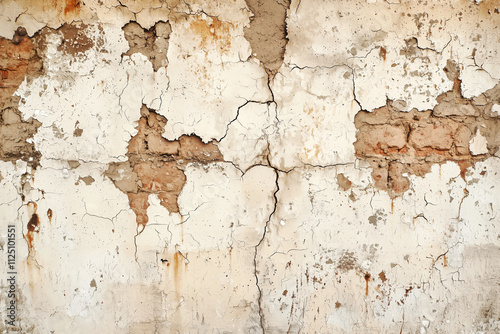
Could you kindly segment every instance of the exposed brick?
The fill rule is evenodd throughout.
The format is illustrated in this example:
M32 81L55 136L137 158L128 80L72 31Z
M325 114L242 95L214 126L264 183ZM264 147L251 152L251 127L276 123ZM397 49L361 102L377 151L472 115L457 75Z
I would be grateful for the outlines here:
M23 160L36 167L40 157L40 153L36 151L33 143L27 142L27 139L33 137L41 123L31 118L27 120L23 120L18 109L20 98L13 95L23 81L27 77L35 77L41 74L42 70L42 61L37 52L37 37L31 38L27 37L25 28L19 28L11 41L0 37L0 116L0 159L8 161Z
M105 174L110 178L119 189L128 195L131 209L135 212L137 224L144 225L148 222L147 211L149 204L148 199L150 194L156 194L160 200L161 205L165 207L170 212L179 212L177 199L186 181L186 177L183 170L188 163L195 162L203 164L216 161L223 161L223 157L215 143L211 142L204 144L198 136L182 136L179 140L169 141L162 137L167 120L162 116L144 106L141 109L141 116L137 127L138 133L130 139L127 154L129 161L116 164L111 164Z
M409 138L409 143L417 149L428 148L432 148L438 150L447 150L451 149L453 142L453 134L457 127L457 125L445 125L427 124L423 124L411 131Z
M178 193L181 191L186 179L183 171L178 168L176 162L172 162L164 163L158 166L156 164L145 161L135 165L134 169L142 183L141 191L154 193L165 192L174 192Z
M396 104L389 100L386 105L371 112L359 111L355 118L355 124L358 130L357 140L354 144L358 158L369 160L373 168L372 177L376 188L388 191L393 198L409 189L410 184L408 178L401 176L406 173L421 176L429 172L432 164L454 161L464 166L466 161L471 166L474 162L486 159L490 154L472 156L468 145L479 126L487 142L489 152L497 152L500 146L500 119L492 116L491 107L500 100L500 84L482 94L482 98L470 99L464 99L460 91L460 81L455 76L453 89L438 97L438 104L433 110L401 112L396 105L402 104L398 100ZM458 76L458 69L448 62L451 69L448 73Z
M357 142L355 144L358 154L369 155L385 155L398 152L406 146L406 138L407 140L406 130L403 126L389 125L375 125L366 127L365 131L359 133Z

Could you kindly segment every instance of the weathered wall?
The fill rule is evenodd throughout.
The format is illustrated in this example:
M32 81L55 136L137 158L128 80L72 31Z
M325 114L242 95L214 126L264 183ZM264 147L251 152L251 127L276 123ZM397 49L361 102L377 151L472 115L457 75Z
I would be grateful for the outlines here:
M500 322L500 3L492 0L391 1L271 0L65 0L4 0L0 2L0 187L1 307L2 333L499 333ZM15 299L9 296L8 226L16 226ZM15 321L8 324L11 299L16 303Z

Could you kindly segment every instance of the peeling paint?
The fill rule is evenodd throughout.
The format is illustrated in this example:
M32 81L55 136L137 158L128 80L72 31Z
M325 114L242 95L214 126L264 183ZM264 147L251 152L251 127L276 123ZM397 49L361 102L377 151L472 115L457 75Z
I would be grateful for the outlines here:
M10 242L5 226L16 226L16 324L8 324L6 307L0 307L0 331L11 333L369 333L497 333L500 327L498 293L500 230L498 212L500 197L500 44L496 33L500 22L499 1L439 1L217 0L126 0L48 1L0 0L0 221L0 249ZM10 299L5 288L0 294L1 301ZM0 265L7 273L5 256ZM4 275L0 283L9 286Z

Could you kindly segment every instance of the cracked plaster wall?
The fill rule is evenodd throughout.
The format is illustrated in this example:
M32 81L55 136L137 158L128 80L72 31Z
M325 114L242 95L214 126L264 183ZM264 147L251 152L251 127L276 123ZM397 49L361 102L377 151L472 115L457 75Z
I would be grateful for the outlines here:
M6 325L6 303L1 302L2 333L499 333L500 329L500 28L500 5L497 1L443 0L439 1L213 0L68 0L0 1L0 246L5 256L8 224L17 225L17 325ZM6 301L6 256L0 262L1 301Z

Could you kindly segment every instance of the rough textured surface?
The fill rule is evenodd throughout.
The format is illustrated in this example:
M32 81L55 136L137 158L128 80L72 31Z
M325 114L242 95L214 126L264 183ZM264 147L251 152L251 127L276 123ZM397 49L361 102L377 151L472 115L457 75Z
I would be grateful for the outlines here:
M0 159L5 160L14 161L18 159L29 161L32 165L37 166L40 157L33 144L32 138L41 124L32 118L24 119L18 109L20 98L13 95L25 78L34 78L41 74L42 68L41 59L37 51L38 48L36 39L31 39L26 36L26 30L20 26L15 32L12 40L0 38L0 108L1 112L0 125Z
M500 129L500 118L491 117L491 108L496 99L500 86L484 92L481 100L464 99L459 91L460 81L455 77L456 83L453 90L438 97L438 105L432 110L420 112L415 110L408 112L401 112L393 101L388 101L386 106L376 109L373 113L361 111L356 115L355 123L358 130L357 139L354 145L358 157L368 161L372 165L374 182L378 188L388 190L392 197L407 191L410 185L408 179L403 174L414 174L422 177L428 172L433 164L455 160L464 170L472 164L493 156L499 150L500 142L498 134Z
M0 5L0 286L0 333L498 333L500 329L500 177L500 26L499 1L261 0L121 0L51 1L1 0ZM9 233L8 225L15 226L16 274L8 274ZM15 322L9 323L8 303L16 303ZM9 294L11 275L15 275L15 293Z
M167 22L157 22L154 26L147 30L142 28L140 25L135 22L131 22L124 26L123 29L130 48L124 55L130 55L137 52L144 54L151 62L155 71L156 71L161 67L166 67L168 63L167 55L168 47L168 41L171 31L171 25Z
M131 208L137 216L137 223L144 226L148 221L147 210L149 206L148 200L149 194L157 194L161 204L170 212L179 212L177 199L186 181L185 175L183 171L189 163L207 164L211 162L222 161L223 158L215 144L211 143L205 144L196 136L182 136L179 140L169 141L162 137L167 120L144 105L141 110L141 117L138 123L138 133L130 140L127 154L129 161L122 163L112 163L106 173L113 181L117 187L128 195Z
M287 11L290 6L290 0L274 0L270 1L258 0L247 0L246 2L249 9L253 14L251 18L249 27L245 29L245 37L249 42L252 48L253 54L263 65L270 74L274 74L282 66L287 41L286 36L286 26L285 22Z

